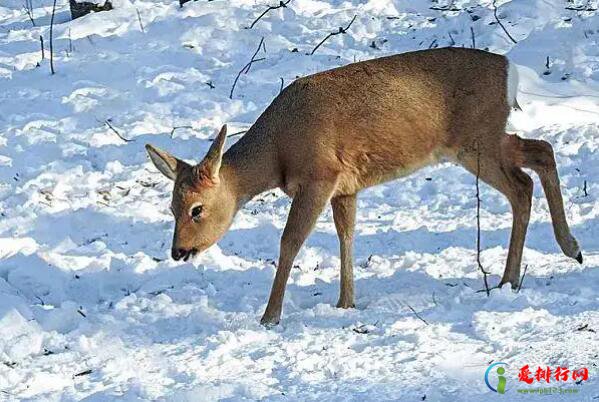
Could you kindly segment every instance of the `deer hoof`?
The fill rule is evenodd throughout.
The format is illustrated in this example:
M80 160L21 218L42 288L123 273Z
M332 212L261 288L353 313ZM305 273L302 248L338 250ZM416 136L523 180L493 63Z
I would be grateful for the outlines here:
M260 324L266 328L271 328L279 324L280 318L278 317L269 316L265 314L260 320Z
M355 308L355 304L352 302L345 301L339 300L336 306L338 308L348 309L351 308Z

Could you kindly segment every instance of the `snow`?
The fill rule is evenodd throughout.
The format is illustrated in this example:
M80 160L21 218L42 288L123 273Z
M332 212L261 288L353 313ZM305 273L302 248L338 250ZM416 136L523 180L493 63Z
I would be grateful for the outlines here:
M65 401L150 400L421 400L432 401L529 400L531 396L517 394L516 368L542 366L589 367L590 379L577 385L578 395L551 395L552 400L589 401L599 397L597 364L599 348L599 225L599 155L599 37L597 12L565 10L575 3L528 0L498 1L498 16L518 43L514 44L494 21L492 1L456 0L457 11L430 10L444 4L419 0L293 0L287 7L269 12L253 29L245 29L272 2L232 0L194 1L180 9L176 1L114 0L115 9L70 21L67 1L58 0L54 38L56 75L50 76L48 59L40 61L39 36L44 36L47 57L51 0L34 1L34 28L17 0L2 0L0 10L0 399ZM430 167L404 179L364 191L360 196L355 250L356 310L335 309L338 292L338 244L329 208L294 263L280 326L267 330L259 325L274 273L280 235L291 202L279 191L269 191L250 202L237 216L233 227L220 242L192 261L184 263L168 259L173 223L168 208L172 184L151 165L143 147L149 142L187 160L200 160L221 123L228 123L230 132L246 130L280 90L299 76L369 58L433 46L472 46L471 26L477 47L506 55L519 66L521 111L511 115L510 128L525 137L546 139L555 149L568 221L584 252L584 266L562 255L552 235L548 207L537 178L523 265L529 265L523 287L519 293L503 288L485 296L476 262L475 178L452 163ZM490 187L482 186L482 264L491 272L490 283L496 285L504 269L511 219L508 202ZM508 363L508 395L492 394L482 377L490 362ZM265 45L248 74L242 74L231 100L228 96L235 77L265 37ZM358 16L346 34L333 36L311 56L306 55L329 33L346 26L354 15ZM579 3L597 9L597 0ZM119 139L106 120L128 141Z

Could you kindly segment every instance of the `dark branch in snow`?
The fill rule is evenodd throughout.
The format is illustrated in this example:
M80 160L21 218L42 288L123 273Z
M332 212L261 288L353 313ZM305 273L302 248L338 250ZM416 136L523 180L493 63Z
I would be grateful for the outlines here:
M472 44L471 46L474 50L476 47L475 35L474 30L472 26L470 27L471 37L471 42Z
M438 7L434 6L429 7L429 9L438 11L449 12L455 12L460 11L462 10L456 7L452 4L442 7Z
M480 208L481 204L480 191L480 155L479 142L477 141L477 161L476 184L477 212L477 240L476 244L477 252L477 256L476 258L478 267L483 274L483 278L486 292L488 297L490 294L490 289L489 289L487 277L489 273L484 269L481 263L480 257L481 253L481 239L480 216Z
M229 138L245 134L248 130L243 130L233 133L227 135L226 138ZM209 139L210 142L212 142L215 140L213 139Z
M92 370L90 369L88 369L77 373L72 376L75 377L76 377L88 375L92 373Z
M71 34L71 30L69 27L68 32L68 38L69 46L68 55L72 54L73 50Z
M258 46L250 61L239 71L234 81L231 89L229 98L233 100L233 95L235 87L242 73L247 74L250 70L251 67L253 63L265 60L265 58L260 58L256 59L256 57L258 53L263 46L264 42L264 37L262 37Z
M252 29L257 22L269 12L276 9L282 8L286 8L287 6L291 1L292 0L287 0L286 2L280 1L279 5L275 6L270 6L262 13L257 17L247 29Z
M32 0L25 0L25 2L24 9L33 26L35 27L36 26L35 21L33 15L33 9Z
M511 35L503 24L498 17L497 11L496 0L493 0L493 2L492 4L494 9L493 13L496 20L499 25L503 30L509 38L514 44L518 43Z
M341 34L345 34L349 29L357 17L357 15L354 15L354 16L347 26L345 28L341 27L338 28L338 31L330 33L319 43L316 46L309 54L309 55L313 55L320 46L330 38L337 35Z
M280 77L280 81L281 81L279 93L281 93L283 91L284 85L284 78L282 77ZM586 185L586 180L585 183Z
M131 142L135 140L129 139L128 139L122 136L119 131L114 128L110 122L109 119L107 119L103 122L108 126L108 128L116 134L119 138L125 142Z
M452 32L448 32L448 36L449 36L451 43L450 41L450 46L455 46L456 43L451 33Z
M529 264L525 265L522 277L521 277L518 288L517 287L516 293L519 293L520 289L521 290L526 273L527 271L528 265Z
M40 41L41 53L41 59L44 60L45 58L44 43L42 35L39 36Z
M409 305L410 304L405 303L408 308L412 311L415 316L427 325L429 325L429 323L419 315L419 313L415 311L416 310Z
M49 32L50 40L50 62L51 74L54 75L55 73L53 59L53 27L55 14L56 4L56 0L54 0L53 3L50 26L50 34Z
M173 138L175 131L179 129L192 129L194 128L190 125L187 125L183 126L177 126L173 127L173 128L170 133L170 137Z
M136 11L140 28L143 34L145 32L141 17L139 10L139 9L136 8Z

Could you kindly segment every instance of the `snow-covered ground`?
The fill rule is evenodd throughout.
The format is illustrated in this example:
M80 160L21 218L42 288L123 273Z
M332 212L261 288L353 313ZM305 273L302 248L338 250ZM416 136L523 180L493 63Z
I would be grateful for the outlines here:
M598 1L534 0L498 1L498 16L518 44L513 43L494 19L492 1L456 0L451 11L431 10L447 5L441 0L292 0L287 7L270 12L251 29L246 29L272 1L198 0L179 8L177 1L113 0L115 9L70 21L67 0L58 0L54 31L55 75L50 75L48 52L51 0L33 0L35 28L27 17L21 0L0 0L0 400L190 400L373 400L434 401L531 400L542 396L517 394L517 369L524 365L590 369L589 381L550 384L578 389L578 395L551 395L542 400L589 401L599 398L599 285L599 16L596 11L576 11L569 8L597 9ZM296 77L355 61L432 46L472 46L472 33L477 47L508 55L520 66L522 111L512 115L512 129L527 137L548 139L555 147L568 219L585 255L584 266L562 255L554 241L547 204L537 181L523 265L529 265L521 292L501 289L486 297L476 262L475 178L451 163L427 168L410 177L365 191L360 196L355 258L357 309L344 311L333 307L338 295L338 247L330 209L326 211L296 261L288 287L281 326L268 330L259 325L274 273L280 233L291 201L277 190L260 195L241 211L227 237L192 262L178 263L168 259L173 222L168 209L171 185L149 162L143 147L147 141L192 161L202 157L220 124L227 122L232 133L247 128L280 90ZM508 202L490 187L482 186L482 261L496 285L505 263L511 218ZM507 395L494 394L484 383L484 372L491 362L507 362ZM266 43L248 74L242 74L231 100L228 95L237 72L249 61L263 36ZM356 16L347 34L332 37L312 55L308 55L320 40ZM46 60L41 60L39 36L45 37Z

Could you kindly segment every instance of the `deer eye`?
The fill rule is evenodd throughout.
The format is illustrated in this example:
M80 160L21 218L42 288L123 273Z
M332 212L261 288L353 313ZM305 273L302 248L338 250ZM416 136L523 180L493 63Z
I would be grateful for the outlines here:
M197 222L201 217L201 215L203 210L203 206L201 205L197 205L193 207L192 207L190 212L191 216L192 219Z

